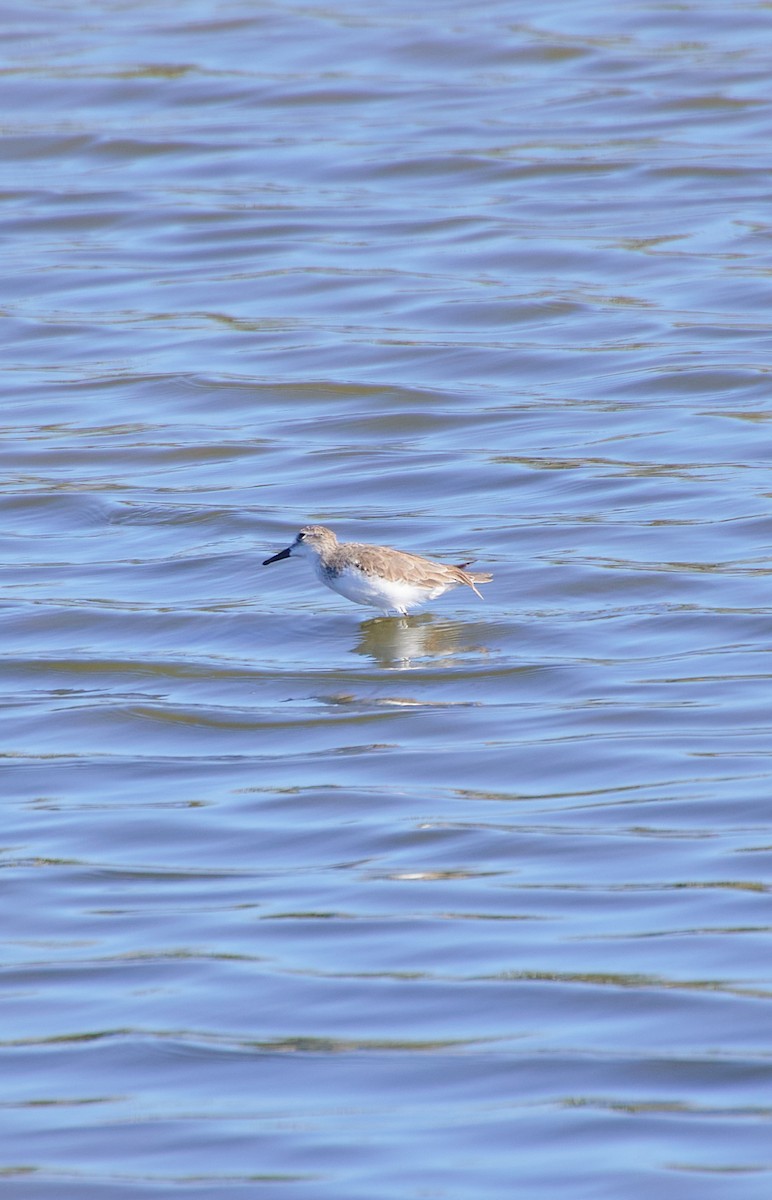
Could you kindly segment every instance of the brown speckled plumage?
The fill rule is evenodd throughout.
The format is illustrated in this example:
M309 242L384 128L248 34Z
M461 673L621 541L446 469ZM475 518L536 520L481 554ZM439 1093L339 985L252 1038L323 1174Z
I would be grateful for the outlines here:
M419 586L432 589L452 580L456 583L467 585L479 595L475 584L491 582L493 576L488 573L470 573L464 569L469 563L454 565L441 563L404 551L381 545L355 542L339 543L334 532L325 526L305 526L300 532L305 538L310 537L317 539L323 548L322 558L324 569L332 576L340 575L346 568L356 567L365 574L392 581L399 581L406 578Z
M488 573L470 572L465 569L469 564L446 564L386 546L354 542L340 543L332 530L322 525L310 525L302 528L290 546L265 561L264 565L298 554L310 559L319 579L333 590L358 603L371 604L385 612L403 614L454 587L461 584L469 587L482 599L475 584L491 582L492 576Z

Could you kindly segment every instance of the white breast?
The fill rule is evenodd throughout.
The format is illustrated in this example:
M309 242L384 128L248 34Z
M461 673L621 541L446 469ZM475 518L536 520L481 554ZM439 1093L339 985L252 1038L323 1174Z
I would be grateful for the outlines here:
M393 581L366 574L355 568L347 567L338 576L328 576L320 571L320 578L327 586L355 603L371 605L386 613L396 613L403 614L440 595L446 590L448 585L443 584L431 589L424 588L407 581Z

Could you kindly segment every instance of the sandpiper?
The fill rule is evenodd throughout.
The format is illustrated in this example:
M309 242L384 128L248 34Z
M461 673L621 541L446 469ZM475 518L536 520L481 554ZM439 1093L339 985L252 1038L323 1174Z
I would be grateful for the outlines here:
M469 563L451 565L432 561L417 555L384 546L352 542L340 544L332 529L319 525L308 525L300 530L291 545L264 561L264 566L292 556L308 557L319 580L334 591L357 603L374 606L387 615L406 615L408 611L440 596L450 589L461 584L467 585L483 599L475 584L489 582L493 577L487 573L470 573L465 570Z

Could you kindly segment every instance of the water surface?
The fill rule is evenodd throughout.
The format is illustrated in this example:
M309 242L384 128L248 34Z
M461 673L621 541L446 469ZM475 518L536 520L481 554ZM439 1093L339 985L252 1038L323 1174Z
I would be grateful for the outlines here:
M769 1196L772 1063L770 736L769 67L772 33L765 5L506 3L366 6L190 1L169 5L58 2L40 8L6 5L2 59L5 117L0 175L4 392L0 506L6 694L2 741L1 1187L19 1200L285 1196L293 1200L528 1199L765 1200ZM301 561L259 565L307 522L493 572L483 601L460 589L405 622L381 619L318 587Z

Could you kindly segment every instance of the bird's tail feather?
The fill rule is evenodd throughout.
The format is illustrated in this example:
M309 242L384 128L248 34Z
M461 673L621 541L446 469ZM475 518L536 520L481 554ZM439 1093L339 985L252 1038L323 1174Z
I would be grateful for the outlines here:
M474 584L485 583L491 582L493 578L492 574L485 572L468 572L465 568L470 564L469 562L462 564L456 564L456 569L459 571L461 580L465 583L482 599L485 599Z

